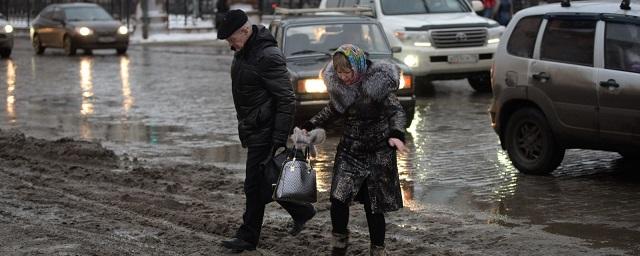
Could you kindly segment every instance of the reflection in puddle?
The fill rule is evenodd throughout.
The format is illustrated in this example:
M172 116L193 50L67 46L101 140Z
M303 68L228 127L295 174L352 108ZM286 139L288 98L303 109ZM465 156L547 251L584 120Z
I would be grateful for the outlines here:
M518 175L518 171L513 167L506 151L501 150L497 150L496 154L497 162L495 166L495 170L497 171L497 178L503 181L499 183L498 187L494 193L496 197L495 200L500 201L505 198L514 194L517 186Z
M123 111L125 115L128 115L131 108L134 102L134 98L132 95L129 80L129 67L130 61L128 57L124 56L120 60L120 75L122 83L123 105Z
M14 123L16 121L15 102L15 96L16 74L16 66L12 60L6 60L7 65L6 82L7 88L6 111L8 119L10 123Z
M231 169L240 170L244 171L246 162L247 151L238 144L228 145L220 147L211 148L203 149L197 149L193 150L192 157L198 161L203 162L213 163L218 166Z
M93 59L88 57L82 57L80 65L80 84L82 91L82 96L81 115L85 116L93 114L94 109L93 108L93 103L91 102L93 95L92 70L92 65Z

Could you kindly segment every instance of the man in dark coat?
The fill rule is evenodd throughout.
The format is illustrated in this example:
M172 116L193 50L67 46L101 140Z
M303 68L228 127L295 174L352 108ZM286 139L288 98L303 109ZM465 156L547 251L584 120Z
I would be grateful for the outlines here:
M245 13L240 10L231 10L226 15L217 34L218 38L226 40L235 54L231 68L232 92L237 115L239 136L243 147L248 148L244 189L246 200L246 207L243 217L243 223L232 240L222 242L223 246L237 252L255 249L258 243L264 214L265 204L271 201L271 186L264 181L264 167L277 150L285 146L292 127L295 110L295 97L284 57L275 40L268 30L261 26L251 25ZM313 217L316 211L311 204L298 204L278 201L293 217L293 225L289 233L295 236L301 231L305 223Z

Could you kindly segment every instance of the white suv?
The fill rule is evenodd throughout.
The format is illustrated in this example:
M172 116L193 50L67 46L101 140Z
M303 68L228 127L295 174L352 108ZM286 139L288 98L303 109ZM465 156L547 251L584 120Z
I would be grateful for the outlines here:
M395 53L395 57L407 64L416 76L421 76L431 80L467 78L471 86L478 91L491 91L490 72L496 47L505 28L493 20L479 16L474 12L482 9L482 2L473 0L471 4L466 0L322 0L319 8L350 7L356 5L374 7L375 16L383 26L392 47L402 47L401 52Z
M545 174L554 170L561 163L566 148L581 148L614 151L629 159L638 159L640 155L640 4L596 1L552 4L522 10L515 15L508 27L496 54L493 76L493 91L494 97L490 110L492 124L512 162L522 173Z

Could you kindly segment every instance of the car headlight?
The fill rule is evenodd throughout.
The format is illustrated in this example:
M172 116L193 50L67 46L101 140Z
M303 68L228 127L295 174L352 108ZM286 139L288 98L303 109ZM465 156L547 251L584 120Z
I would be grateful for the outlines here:
M122 35L124 35L128 34L128 29L127 27L123 25L124 26L120 26L118 29L118 33Z
M14 29L11 25L5 25L4 27L4 31L7 33L11 33L15 30Z
M305 80L300 80L298 83L298 90L296 90L300 93L326 93L327 89L322 79L303 79Z
M76 28L76 31L82 36L87 36L92 34L93 32L92 30L87 27L79 27L81 28Z
M500 38L502 35L504 31L504 26L500 26L496 27L493 27L488 30L488 38L487 43L490 44L497 44L500 42Z
M417 67L419 64L419 60L418 56L414 55L407 55L403 60L406 65L410 67Z
M399 89L407 89L412 87L412 76L410 75L406 75L401 72L401 75L400 80Z
M421 47L431 47L432 43L431 45L430 37L428 32L420 31L395 31L394 36L400 40L403 44L411 45Z

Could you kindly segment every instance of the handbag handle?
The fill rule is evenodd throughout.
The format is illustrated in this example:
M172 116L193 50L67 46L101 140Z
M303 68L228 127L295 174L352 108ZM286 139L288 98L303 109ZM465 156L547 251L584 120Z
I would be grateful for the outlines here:
M304 153L303 152L305 160L309 161L310 163L310 155L309 151L311 150L307 149L308 150L301 149ZM294 141L293 146L293 148L290 159L295 160L296 158L296 144ZM309 146L311 146L310 144Z

